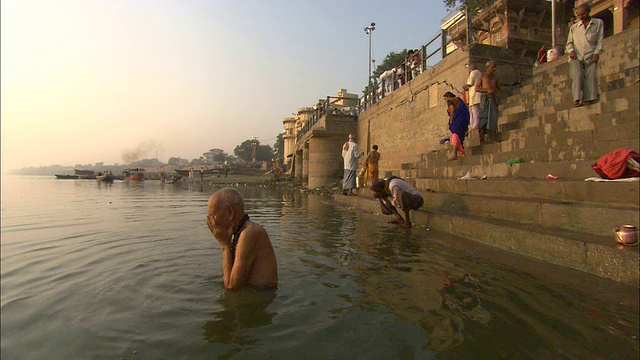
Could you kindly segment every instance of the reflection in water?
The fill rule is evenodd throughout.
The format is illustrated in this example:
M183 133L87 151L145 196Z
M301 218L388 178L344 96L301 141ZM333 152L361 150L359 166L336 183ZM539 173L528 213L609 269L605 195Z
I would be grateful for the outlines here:
M96 186L95 181L68 182L29 177L2 184L2 312L2 343L0 358L84 358L255 359L311 358L316 359L620 359L638 359L638 296L636 288L620 287L576 271L568 274L589 287L582 289L571 288L503 265L494 259L464 251L464 243L448 247L449 235L436 236L425 228L400 229L387 224L384 216L333 206L324 199L291 189L238 187L246 201L247 213L267 229L278 257L279 289L263 292L250 289L226 293L221 285L221 252L204 223L207 199L214 189L189 188L186 184L133 183L117 182L112 186ZM597 294L611 294L615 301L603 301Z
M442 288L440 291L442 298L442 305L437 311L433 311L434 318L439 320L430 324L424 323L423 325L429 329L432 335L433 340L432 345L435 350L441 352L449 348L461 344L464 340L465 321L471 321L487 326L492 319L492 316L490 312L483 308L479 295L480 289L475 280L468 274L464 274L461 278L455 279L444 278L442 282Z
M255 344L258 340L251 335L250 329L252 329L272 324L273 318L278 314L266 310L276 297L276 290L270 290L262 291L248 288L237 291L227 291L222 293L217 303L221 305L222 309L213 313L214 320L207 321L203 326L205 339L213 343L221 343L231 345L239 348L243 346Z
M362 286L363 296L357 303L370 302L385 306L400 317L421 325L429 339L429 346L443 358L589 358L615 354L614 358L637 358L638 348L637 336L638 320L626 310L603 304L579 291L552 284L468 253L431 242L428 230L416 228L408 230L382 225L378 216L361 214L356 222L353 236L354 258L350 266L359 275L356 281ZM603 309L607 314L600 311L594 317L592 308ZM586 281L595 281L593 277L582 274Z

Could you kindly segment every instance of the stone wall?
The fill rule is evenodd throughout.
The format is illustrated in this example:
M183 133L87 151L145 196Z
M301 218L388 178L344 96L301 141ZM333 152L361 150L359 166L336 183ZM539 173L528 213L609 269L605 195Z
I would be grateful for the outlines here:
M301 171L295 173L297 177L308 182L308 187L313 188L333 185L342 179L343 173L343 160L341 154L342 146L348 139L348 134L355 133L357 124L355 116L342 114L338 115L330 114L322 116L318 121L300 140L297 145L296 157L300 162L297 166L301 167Z
M616 111L627 110L620 107L623 102L629 106L629 99L636 99L635 107L637 107L638 92L631 86L638 82L639 51L638 41L639 31L635 28L605 39L598 69L599 90L605 113L612 106L617 107ZM522 110L535 110L537 115L556 112L559 104L563 107L573 102L571 91L571 80L569 73L568 55L564 55L555 61L546 63L534 69L533 90L529 99L523 99Z
M447 148L438 141L448 135L447 117L443 94L449 90L459 96L468 75L466 64L470 62L476 63L480 71L484 71L486 61L493 60L498 64L496 72L501 81L502 87L498 93L501 116L499 124L505 121L504 116L523 116L527 118L561 116L572 104L569 73L566 54L555 61L533 68L530 59L519 58L503 48L484 45L476 45L457 50L411 81L388 95L359 115L356 123L351 115L325 115L301 140L296 146L295 176L309 181L309 187L326 186L340 180L342 172L341 145L350 132L355 132L361 151L368 152L374 144L378 144L381 153L380 174L384 177L403 169L403 164L420 162L433 150L442 150ZM602 111L611 114L611 122L620 117L637 116L637 111L626 111L638 106L638 29L632 29L605 39L604 50L599 67Z
M397 90L392 92L358 116L358 143L362 151L368 152L374 144L378 145L381 153L380 168L381 176L387 176L389 172L400 169L401 164L420 161L422 155L433 149L440 149L439 139L449 135L447 124L448 120L443 94L448 91L460 96L468 75L468 71L465 65L471 61L476 63L480 71L484 71L486 61L493 60L499 64L496 71L504 86L499 95L505 97L512 93L511 89L530 79L532 75L531 59L524 59L514 56L507 49L479 44L467 49L460 49L454 52Z

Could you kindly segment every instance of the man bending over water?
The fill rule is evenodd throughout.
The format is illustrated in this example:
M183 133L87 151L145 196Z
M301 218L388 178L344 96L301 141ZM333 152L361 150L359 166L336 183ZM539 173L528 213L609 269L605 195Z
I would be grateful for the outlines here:
M394 215L395 218L388 223L401 225L404 227L411 227L412 225L410 218L410 210L417 210L423 206L424 201L418 190L417 190L400 178L393 176L383 179L372 179L368 181L369 188L374 192L373 196L379 200L381 207L381 212L386 215ZM404 213L405 217L403 218L398 211L400 208Z
M244 211L244 205L242 196L238 191L232 188L225 188L214 193L210 198L207 205L208 213L206 220L207 226L222 248L223 272L223 281L225 289L233 290L248 286L260 288L269 288L277 286L278 281L276 256L268 235L264 227L250 220L248 215Z

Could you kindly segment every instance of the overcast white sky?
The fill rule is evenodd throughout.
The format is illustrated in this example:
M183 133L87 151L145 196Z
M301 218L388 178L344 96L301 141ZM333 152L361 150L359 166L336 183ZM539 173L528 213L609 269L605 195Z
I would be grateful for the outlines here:
M157 158L165 163L172 155L192 160L211 148L221 148L232 155L234 147L255 135L262 144L273 146L277 135L283 131L282 119L328 96L336 96L340 87L360 95L368 80L368 37L363 28L375 20L376 28L372 35L373 57L380 63L388 52L420 47L439 31L440 22L447 12L442 0L406 0L401 2L376 0L223 0L1 0L1 151L3 171L29 166L126 163L122 155L136 153L142 158Z

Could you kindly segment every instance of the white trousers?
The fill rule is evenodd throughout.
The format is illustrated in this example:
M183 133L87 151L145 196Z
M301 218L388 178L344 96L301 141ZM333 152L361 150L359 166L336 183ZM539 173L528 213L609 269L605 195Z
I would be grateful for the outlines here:
M572 90L573 100L576 101L582 100L586 102L587 101L597 100L598 96L597 67L597 63L588 58L582 61L573 58L570 62L570 74L572 78Z

